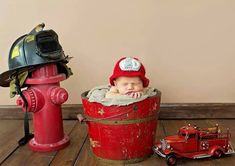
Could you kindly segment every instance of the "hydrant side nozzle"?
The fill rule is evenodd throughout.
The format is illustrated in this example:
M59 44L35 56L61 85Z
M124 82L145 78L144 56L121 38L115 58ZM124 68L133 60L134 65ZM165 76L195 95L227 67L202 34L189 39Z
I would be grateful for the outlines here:
M55 87L51 89L49 93L51 101L55 104L60 104L58 105L62 104L67 101L68 97L68 94L66 90L62 88L58 87Z
M44 99L43 95L39 92L34 89L28 89L23 91L23 95L24 95L27 101L28 106L27 111L30 112L35 112L40 110L44 105L45 100ZM24 111L26 111L25 108L25 104L26 104L22 98L20 97L19 97L16 102L16 104L23 108Z

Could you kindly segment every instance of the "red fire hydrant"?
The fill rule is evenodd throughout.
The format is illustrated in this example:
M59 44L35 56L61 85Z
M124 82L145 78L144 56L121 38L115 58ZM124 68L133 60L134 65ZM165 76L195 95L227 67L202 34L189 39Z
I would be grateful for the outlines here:
M61 149L69 145L69 137L64 134L62 117L61 106L68 98L68 94L66 90L60 87L59 82L66 79L66 74L59 74L57 68L56 64L48 64L43 66L42 66L32 72L31 76L24 82L30 87L23 91L23 92L28 104L27 111L33 113L34 138L30 140L29 144L30 148L34 151L38 151L42 152L53 151ZM21 106L25 112L25 104L23 99L20 96L17 100L17 105Z

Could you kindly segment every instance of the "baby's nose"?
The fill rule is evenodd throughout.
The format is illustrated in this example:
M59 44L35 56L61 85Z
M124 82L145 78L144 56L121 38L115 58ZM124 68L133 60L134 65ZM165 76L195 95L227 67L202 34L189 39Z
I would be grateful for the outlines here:
M133 85L132 84L128 84L128 90L133 89Z

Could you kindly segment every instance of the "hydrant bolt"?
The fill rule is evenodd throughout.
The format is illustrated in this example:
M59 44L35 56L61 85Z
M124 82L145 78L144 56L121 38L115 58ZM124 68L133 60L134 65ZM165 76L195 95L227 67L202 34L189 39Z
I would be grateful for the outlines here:
M24 101L21 99L23 98L19 98L16 102L16 104L22 107L23 109L24 105Z

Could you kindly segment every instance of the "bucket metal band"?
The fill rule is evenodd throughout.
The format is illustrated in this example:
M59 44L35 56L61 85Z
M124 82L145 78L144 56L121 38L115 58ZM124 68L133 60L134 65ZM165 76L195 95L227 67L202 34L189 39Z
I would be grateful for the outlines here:
M133 124L142 123L154 120L157 120L158 116L157 116L153 115L155 116L150 116L143 118L136 119L120 120L112 120L100 119L88 117L86 117L87 121L92 122L94 122L100 124L105 124L116 125L120 125Z
M127 164L136 163L144 160L151 156L151 154L143 157L130 159L126 160L115 160L103 158L99 157L94 154L93 154L97 160L99 160L107 163L120 164Z

